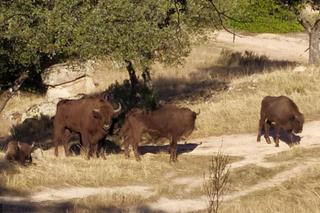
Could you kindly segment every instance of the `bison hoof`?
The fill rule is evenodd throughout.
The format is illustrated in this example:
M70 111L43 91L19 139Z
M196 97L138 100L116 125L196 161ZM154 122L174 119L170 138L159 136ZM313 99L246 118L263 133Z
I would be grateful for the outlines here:
M276 144L275 147L279 147L279 144Z
M136 161L139 161L137 162L141 161L141 158L136 158Z

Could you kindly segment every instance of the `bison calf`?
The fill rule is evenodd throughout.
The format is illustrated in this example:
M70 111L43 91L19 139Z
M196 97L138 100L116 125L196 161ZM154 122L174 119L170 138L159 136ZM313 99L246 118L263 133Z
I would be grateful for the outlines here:
M281 96L275 97L271 96L267 96L262 99L261 106L260 117L258 134L257 138L257 142L260 142L262 131L263 126L265 133L264 135L267 143L271 143L269 136L270 123L275 123L275 142L277 148L279 145L279 133L281 128L285 130L291 134L291 143L292 141L292 131L296 133L302 132L304 121L304 114L300 113L298 108L296 104L289 98L285 96Z
M189 109L187 108L180 108L176 106L172 105L165 105L160 108L156 110L150 112L137 109L133 109L127 114L125 122L121 130L120 129L120 134L125 137L124 142L125 153L126 157L129 157L129 145L131 145L135 154L136 160L141 160L137 149L143 132L148 132L152 136L162 137L167 138L171 140L169 149L170 153L170 161L177 161L177 143L182 137L186 137L191 134L195 127L195 121L197 114Z
M12 141L8 143L5 155L5 159L6 159L9 161L16 161L20 163L21 165L25 165L27 163L32 163L32 160L31 153L34 146L34 142L32 145L25 143L21 143L16 141Z

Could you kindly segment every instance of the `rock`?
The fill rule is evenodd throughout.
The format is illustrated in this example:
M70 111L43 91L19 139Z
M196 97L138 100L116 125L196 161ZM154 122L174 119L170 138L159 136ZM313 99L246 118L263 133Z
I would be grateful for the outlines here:
M74 81L57 86L53 87L49 87L46 94L46 97L49 102L57 102L61 99L73 99L79 97L80 94L87 94L92 93L96 91L96 86L93 81L91 77L84 77Z
M94 70L94 61L89 61L82 63L78 62L57 64L45 70L41 77L42 77L43 83L48 86L46 97L47 101L57 103L61 99L70 99L77 98L79 94L87 94L95 92L97 87L92 78Z
M94 66L94 61L88 60L90 61L84 62L86 63L76 62L72 62L57 64L50 67L45 70L41 75L42 80L45 85L50 86L56 86L64 84L86 76L92 76L94 69L93 64Z
M39 117L41 114L50 116L50 117L55 115L56 111L56 103L54 102L45 102L37 104L36 104L30 107L27 111L22 114L21 119L23 121L28 118Z

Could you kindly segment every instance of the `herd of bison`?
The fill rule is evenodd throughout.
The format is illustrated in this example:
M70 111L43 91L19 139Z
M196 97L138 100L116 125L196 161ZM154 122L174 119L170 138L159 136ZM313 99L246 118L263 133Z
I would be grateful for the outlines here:
M60 100L57 105L56 114L53 118L53 142L55 156L58 156L58 147L61 143L64 147L66 157L71 154L68 146L73 134L77 132L80 136L80 142L87 152L87 160L94 156L105 158L105 153L99 151L98 147L101 140L110 134L110 130L114 120L122 111L120 103L117 109L114 109L112 104L103 98L92 96L85 96L76 100ZM164 104L153 110L146 110L134 108L126 112L124 122L119 131L115 133L122 143L124 150L125 156L129 158L129 146L131 146L137 161L141 160L140 159L138 147L142 134L146 132L152 137L161 138L166 138L170 140L169 150L170 156L170 161L177 162L177 144L179 140L186 138L192 133L195 128L195 122L196 118L200 112L196 113L189 109L184 107L179 107L172 104ZM302 131L304 120L303 114L299 112L297 105L289 98L285 96L267 96L262 99L257 140L259 143L263 133L267 143L271 143L269 136L270 126L275 125L275 146L279 147L279 139L280 129L287 131L291 137L292 142L292 132L299 133ZM16 140L12 140L7 143L5 154L5 159L12 162L17 162L23 165L33 162L31 155L34 143L26 143Z

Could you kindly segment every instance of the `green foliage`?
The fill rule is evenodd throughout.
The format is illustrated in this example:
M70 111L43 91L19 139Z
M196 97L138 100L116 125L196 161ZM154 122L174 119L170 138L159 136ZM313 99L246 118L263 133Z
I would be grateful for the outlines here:
M303 31L303 28L297 20L295 14L294 14L282 5L280 5L277 1L271 0L242 0L237 10L232 13L235 20L228 20L227 23L229 27L238 30L242 30L250 32L260 33L265 32L275 33L298 32Z
M158 104L158 98L156 94L153 89L149 88L143 84L141 83L138 84L136 89L137 95L134 97L132 97L132 89L130 84L128 80L126 80L121 84L117 82L109 86L105 93L108 95L108 99L112 101L113 102L120 103L122 107L123 111L127 111L135 107L141 108L149 110L155 109Z
M208 2L204 0L192 0L188 1L182 0L109 0L105 1L93 0L61 0L57 1L47 0L30 0L24 1L17 0L13 1L0 1L0 84L5 85L17 77L19 73L27 69L32 72L39 73L52 64L74 58L83 59L102 57L108 57L116 61L131 60L143 69L156 61L169 64L180 63L190 51L190 39L192 35L199 33L210 24L212 18L216 18L215 11L208 7Z

